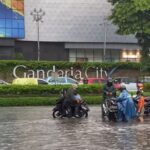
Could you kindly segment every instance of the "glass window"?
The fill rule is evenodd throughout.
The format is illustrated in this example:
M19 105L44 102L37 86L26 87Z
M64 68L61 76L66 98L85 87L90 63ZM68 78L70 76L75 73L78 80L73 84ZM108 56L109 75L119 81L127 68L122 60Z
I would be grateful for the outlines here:
M12 31L13 30L9 29L4 30L7 32L5 32L6 36L7 37L12 37Z
M10 19L11 17L12 19L12 13L11 9L7 9L9 10L5 11L5 17Z
M5 26L5 19L0 19L0 29L1 27L4 28Z
M24 28L24 20L18 20L18 28Z
M2 0L0 3L0 37L5 37L24 38L24 0Z
M6 19L6 28L12 28L12 19Z
M18 32L19 30L19 35L18 33L19 37L24 38L25 35L23 34L25 34L24 29L19 29Z
M76 81L73 80L69 78L67 79L67 83L71 83L76 84Z
M17 19L12 19L12 28L18 28L19 24L18 23L16 20Z
M46 81L42 80L38 80L38 84L48 84Z
M66 83L66 82L65 78L58 78L57 82L58 81L60 83Z
M4 37L5 33L6 28L5 30L5 28L0 28L0 37Z
M0 18L5 18L5 11L4 6L0 4L0 8L1 12L0 10L1 14L0 12Z
M77 50L77 57L84 57L84 50Z

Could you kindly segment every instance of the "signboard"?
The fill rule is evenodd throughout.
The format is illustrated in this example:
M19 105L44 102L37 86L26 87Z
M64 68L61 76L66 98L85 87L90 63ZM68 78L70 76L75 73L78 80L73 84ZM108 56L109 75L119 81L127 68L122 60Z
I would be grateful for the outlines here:
M93 77L94 76L96 78L106 78L108 75L107 71L102 68L95 67L94 69L94 67L90 67L83 71L84 70L75 69L72 67L68 68L67 70L61 69L57 69L55 65L53 65L53 67L48 70L45 70L41 68L42 69L33 70L28 68L27 66L23 65L18 65L14 67L13 72L13 76L16 78L46 78L50 76L51 76L56 79L60 76L66 76L70 77L71 76L75 78L76 79L83 79L84 77L88 78L90 73L90 70L93 69L94 73ZM22 71L22 75L18 74L18 71L19 73L21 69Z

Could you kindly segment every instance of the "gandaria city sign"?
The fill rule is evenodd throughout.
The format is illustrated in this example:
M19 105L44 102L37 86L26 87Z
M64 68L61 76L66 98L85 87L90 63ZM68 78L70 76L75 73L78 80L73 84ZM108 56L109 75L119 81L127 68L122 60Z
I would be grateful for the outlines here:
M69 76L73 77L78 80L79 79L88 78L89 76L90 71L91 69L94 70L94 75L92 77L94 76L96 78L104 78L108 76L107 73L107 71L102 69L103 68L94 67L96 68L92 67L89 67L83 71L77 69L76 71L73 67L71 67L68 69L64 70L60 69L58 70L54 64L52 67L52 69L46 71L42 69L32 70L33 69L28 69L28 67L24 65L18 65L14 67L13 72L13 76L16 78L45 78L51 76L53 76L57 74L59 76ZM23 70L23 74L21 76L19 73L19 75L16 73L21 71Z

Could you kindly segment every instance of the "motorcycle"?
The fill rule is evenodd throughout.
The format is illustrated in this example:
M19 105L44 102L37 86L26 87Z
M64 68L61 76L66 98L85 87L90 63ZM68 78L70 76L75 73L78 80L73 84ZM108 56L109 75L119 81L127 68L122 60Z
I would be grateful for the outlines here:
M103 104L101 105L102 109L101 107L102 113L102 120L104 121L108 120L109 121L117 121L117 113L118 109L116 101L116 98L112 96L112 94L111 93L107 93L106 97Z
M150 113L150 98L149 97L145 97L144 112L145 115L149 115Z
M79 101L75 101L72 103L71 103L68 101L65 101L65 100L66 98L65 93L62 93L61 91L61 96L57 101L56 105L53 109L53 113L52 114L53 118L59 118L68 117L66 118L75 117L77 118L86 117L84 118L88 117L88 113L89 109L85 101L83 100ZM65 102L65 103L64 105L64 100Z
M68 104L70 103L66 104L63 108L61 103L60 105L60 102L56 104L57 105L53 108L53 112L52 114L53 118L59 118L68 117L66 118L75 117L77 118L86 117L84 118L88 117L88 113L89 109L86 103L84 102L86 101L81 101L78 105L78 107L77 111L74 105L73 105Z
M52 114L53 118L57 118L68 117L68 118L72 116L72 111L70 106L69 105L62 108L62 102L57 102L55 107L53 109L53 113Z

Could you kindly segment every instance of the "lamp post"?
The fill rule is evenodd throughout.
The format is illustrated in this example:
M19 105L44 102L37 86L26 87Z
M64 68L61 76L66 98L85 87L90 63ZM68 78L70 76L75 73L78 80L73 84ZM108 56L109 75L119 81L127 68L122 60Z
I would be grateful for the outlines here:
M37 58L39 62L40 60L40 42L39 38L40 36L40 32L39 34L40 30L39 32L40 28L39 23L44 21L42 20L44 15L45 15L45 12L41 9L37 10L35 7L34 9L30 14L32 17L33 15L33 21L35 21L37 25L37 47L38 45L37 49L38 47L37 52Z
M107 27L108 23L107 25L106 21L104 21L104 52L103 53L104 57L103 55L104 62L106 59L106 51L107 37Z
M104 21L102 24L99 24L104 26L104 39L103 52L103 61L107 60L106 59L106 53L107 39L107 27L108 23L107 22L105 18Z

